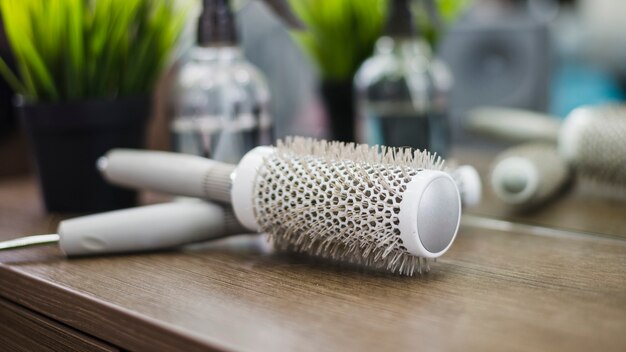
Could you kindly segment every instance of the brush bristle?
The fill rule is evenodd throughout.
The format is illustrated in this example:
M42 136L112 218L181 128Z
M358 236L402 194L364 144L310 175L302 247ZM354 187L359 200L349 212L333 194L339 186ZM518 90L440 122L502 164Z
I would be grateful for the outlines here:
M279 141L276 153L267 158L259 171L255 203L256 217L262 231L267 232L277 248L306 253L312 255L407 275L429 270L428 259L410 255L400 239L399 218L400 205L406 186L414 176L425 169L440 170L444 169L444 160L425 151L340 143L300 138L289 138L285 142Z

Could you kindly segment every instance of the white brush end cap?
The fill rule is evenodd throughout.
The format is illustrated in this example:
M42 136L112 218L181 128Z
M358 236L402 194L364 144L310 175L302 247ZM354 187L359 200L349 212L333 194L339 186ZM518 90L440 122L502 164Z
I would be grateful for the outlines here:
M400 206L399 221L400 235L404 246L412 255L429 258L439 257L447 251L455 239L459 227L461 214L461 201L459 191L455 182L451 176L444 172L431 170L422 170L408 183Z
M462 203L467 206L473 206L479 203L482 198L482 182L478 171L472 165L463 165L454 170L455 176L460 182L460 188Z
M252 231L259 231L259 226L254 211L254 200L256 196L254 193L257 176L260 169L264 163L266 157L274 153L274 147L261 146L253 149L244 156L238 165L235 171L231 192L232 205L238 220L243 226Z
M524 203L533 197L539 188L539 174L534 164L527 159L522 157L510 157L500 161L494 168L491 175L491 185L496 196L506 203L515 205Z

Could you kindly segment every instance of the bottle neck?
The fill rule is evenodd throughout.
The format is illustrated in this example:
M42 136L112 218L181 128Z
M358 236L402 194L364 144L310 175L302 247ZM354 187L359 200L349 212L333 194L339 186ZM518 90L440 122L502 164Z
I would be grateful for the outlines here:
M411 0L391 0L390 3L389 13L383 35L398 38L410 38L416 35L414 19L409 4Z
M197 32L197 40L198 46L210 47L211 46L223 46L236 45L238 41L236 32L234 16L229 6L229 0L204 0L202 11L198 19Z
M190 53L190 58L195 61L217 63L221 62L228 63L235 61L243 60L243 55L240 47L232 45L226 46L208 46L210 47L199 46L193 47Z
M428 43L420 37L401 37L383 36L376 41L375 48L375 55L390 55L404 57L415 57L420 56L430 60L432 57L432 51Z

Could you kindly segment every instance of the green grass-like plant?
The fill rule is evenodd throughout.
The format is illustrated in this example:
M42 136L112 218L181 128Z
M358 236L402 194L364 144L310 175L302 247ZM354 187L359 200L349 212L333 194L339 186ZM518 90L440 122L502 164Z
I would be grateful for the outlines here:
M436 48L439 41L443 33L436 28L424 6L415 6L419 4L414 4L413 9L415 17L417 21L417 28L421 34L429 43L432 47ZM472 0L434 0L434 3L437 8L441 23L444 26L448 26L455 21L460 14L471 4Z
M373 47L381 32L385 17L387 8L385 0L288 0L294 13L304 25L305 29L301 31L293 31L292 36L301 47L318 65L323 79L333 81L342 81L351 80L354 74L362 62L372 54Z
M3 17L6 32L15 60L17 72L11 71L4 60L0 57L0 73L18 94L33 102L77 101L95 99L113 99L124 96L142 95L151 92L160 74L167 63L186 19L186 10L175 4L175 0L0 0L0 11Z
M300 46L316 63L324 80L339 81L350 81L363 61L371 55L376 41L382 33L386 20L390 0L288 0L294 13L304 25L305 29L292 31L292 36ZM412 8L417 22L418 31L434 46L440 34L432 24L421 0L414 0ZM443 24L449 24L454 21L461 11L468 6L471 0L435 0Z

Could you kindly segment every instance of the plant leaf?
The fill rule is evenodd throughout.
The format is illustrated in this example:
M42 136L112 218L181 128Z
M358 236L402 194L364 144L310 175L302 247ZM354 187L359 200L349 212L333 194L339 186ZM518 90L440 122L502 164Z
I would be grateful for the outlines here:
M0 73L6 80L6 81L15 92L21 94L25 94L26 88L19 80L12 71L5 61L0 57Z
M23 94L37 101L72 100L102 98L114 98L122 94L144 94L152 90L157 79L176 43L184 24L187 11L181 11L174 0L0 0L0 10L4 16L4 24L19 75L9 69L3 61L0 65L0 74Z

